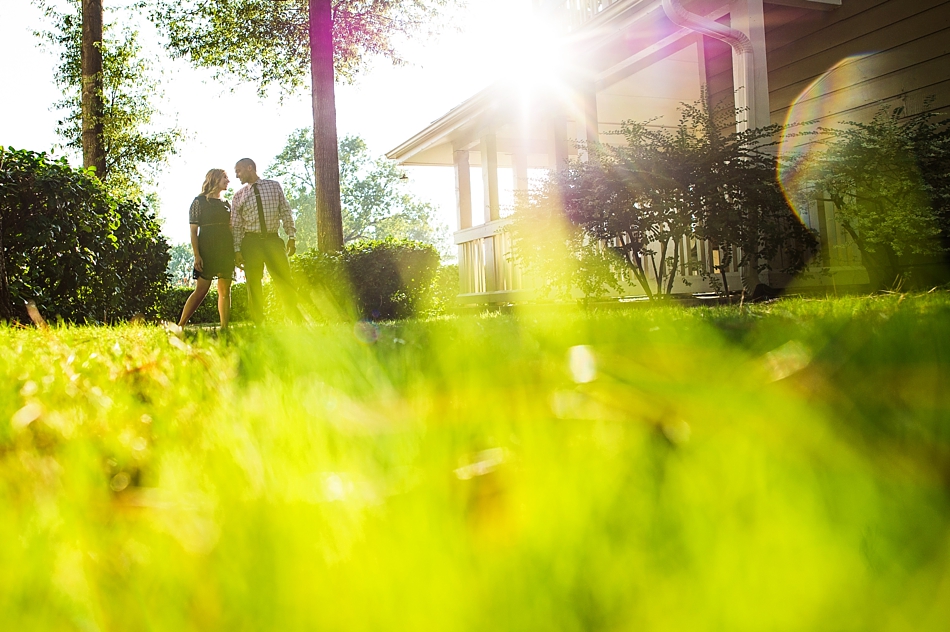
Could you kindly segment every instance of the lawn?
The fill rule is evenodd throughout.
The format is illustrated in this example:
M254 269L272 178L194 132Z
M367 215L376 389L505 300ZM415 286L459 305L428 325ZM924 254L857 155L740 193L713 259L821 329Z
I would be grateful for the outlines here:
M192 330L181 340L154 326L0 330L0 581L0 630L155 631L218 630L513 630L947 630L950 612L950 294L932 294L789 301L719 308L650 307L591 313L566 308L373 325L342 324L238 330L228 339Z

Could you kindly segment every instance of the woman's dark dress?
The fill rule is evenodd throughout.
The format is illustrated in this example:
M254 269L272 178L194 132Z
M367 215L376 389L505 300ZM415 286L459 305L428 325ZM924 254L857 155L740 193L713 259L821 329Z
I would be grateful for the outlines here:
M205 196L197 196L192 204L189 215L189 223L199 225L198 239L199 253L203 262L203 270L199 273L195 272L194 278L201 277L208 280L216 278L232 279L234 268L234 245L230 225L230 207L228 202L215 198L209 198Z

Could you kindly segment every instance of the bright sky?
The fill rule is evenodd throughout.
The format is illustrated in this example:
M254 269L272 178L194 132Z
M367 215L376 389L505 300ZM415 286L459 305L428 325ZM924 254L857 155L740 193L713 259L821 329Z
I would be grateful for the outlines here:
M337 86L338 134L361 134L374 154L382 155L509 70L524 38L529 0L470 0L470 6L452 11L453 27L431 40L415 39L400 48L409 65L395 68L382 60L354 86ZM253 85L226 86L210 79L207 72L194 70L181 60L164 65L165 102L159 108L190 134L163 173L159 192L166 235L173 244L188 240L187 209L209 168L220 167L231 171L236 160L248 155L263 169L281 149L291 130L312 124L309 91L279 102L276 92L261 102ZM44 28L44 15L27 0L0 0L3 18L0 23L0 81L6 97L0 100L0 145L39 151L50 149L59 141L55 134L57 115L51 106L61 96L53 82L56 55L42 49L32 32ZM438 206L444 223L456 231L454 177L450 168L416 168L410 169L410 187L417 196ZM124 0L105 0L106 12Z

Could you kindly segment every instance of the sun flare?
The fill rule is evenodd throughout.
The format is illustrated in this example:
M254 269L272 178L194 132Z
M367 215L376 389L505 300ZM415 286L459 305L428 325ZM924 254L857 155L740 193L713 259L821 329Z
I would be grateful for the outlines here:
M522 7L516 14L516 18L503 25L492 25L499 42L504 42L500 48L503 52L495 61L495 68L498 79L524 86L554 86L562 81L567 59L566 48L562 32L551 22L542 18L528 8Z

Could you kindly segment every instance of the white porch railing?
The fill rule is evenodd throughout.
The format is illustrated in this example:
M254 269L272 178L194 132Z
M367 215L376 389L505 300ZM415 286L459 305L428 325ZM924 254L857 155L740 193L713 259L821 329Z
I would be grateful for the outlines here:
M458 298L460 303L496 304L529 300L533 294L531 280L525 279L521 269L511 258L511 235L503 229L510 223L510 219L501 219L456 232L454 238L459 250L460 293ZM720 263L720 251L708 242L684 237L680 247L680 258L679 267L675 274L674 293L687 293L709 291L719 284L719 273L713 271ZM730 289L741 288L741 277L734 258L726 271ZM630 295L643 295L641 287L631 285L628 289ZM702 272L707 270L705 280Z
M459 248L460 301L479 303L508 303L525 294L521 270L509 257L511 250L511 236L504 229L510 220L501 219L463 230L455 233L455 242Z

